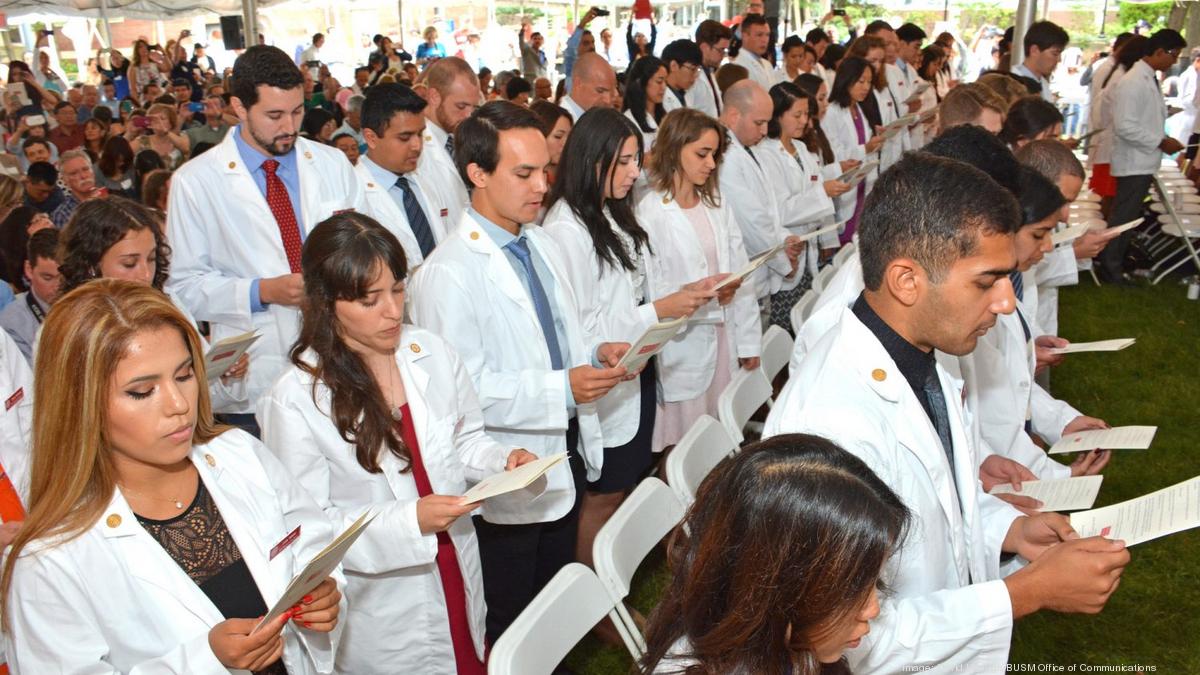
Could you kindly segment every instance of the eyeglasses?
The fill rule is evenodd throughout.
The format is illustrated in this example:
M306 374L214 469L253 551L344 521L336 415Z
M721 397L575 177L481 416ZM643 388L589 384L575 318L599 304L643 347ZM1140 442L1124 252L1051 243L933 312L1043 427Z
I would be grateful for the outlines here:
M698 73L699 69L699 66L692 64L684 64L682 68L692 73Z

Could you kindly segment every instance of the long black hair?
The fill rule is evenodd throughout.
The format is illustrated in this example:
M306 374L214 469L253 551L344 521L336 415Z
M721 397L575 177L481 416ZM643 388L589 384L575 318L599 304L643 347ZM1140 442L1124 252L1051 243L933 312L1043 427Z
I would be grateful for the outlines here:
M624 98L624 109L630 111L641 131L647 132L655 130L666 113L661 102L655 105L654 114L654 127L650 126L646 118L647 97L645 90L649 82L661 68L665 70L666 66L658 57L644 56L635 61L630 67L626 76L626 86Z
M1067 201L1055 183L1035 170L1021 165L1019 177L1019 187L1018 200L1022 213L1022 225L1029 225L1041 222L1061 209Z
M827 137L821 127L819 103L817 99L820 87L825 84L823 78L811 73L804 73L795 78L794 83L803 91L809 95L809 103L811 130L804 140L805 144L809 151L821 158L823 164L830 165L835 161L835 156Z
M1039 95L1030 95L1017 100L1010 107L999 135L1000 139L1011 145L1015 145L1019 140L1028 141L1034 140L1040 134L1064 121L1063 115L1055 105L1045 100Z
M305 293L299 336L289 353L292 363L314 378L313 394L315 402L317 381L324 383L331 392L330 416L342 438L355 446L357 462L369 473L381 473L380 452L385 448L411 468L412 454L394 430L395 424L382 391L363 359L344 342L334 306L338 300L358 300L364 297L383 269L389 269L398 281L407 277L407 262L402 246L393 234L369 216L349 212L334 215L318 224L306 239L301 260ZM304 360L305 352L311 349L316 355L316 364Z
M635 267L635 251L628 251L611 227L605 215L605 207L616 225L631 237L637 246L649 249L649 237L634 216L632 191L620 199L606 199L605 194L610 185L605 185L619 157L626 139L633 137L637 143L637 163L641 164L644 151L641 134L629 119L612 108L593 108L581 116L564 147L556 179L547 201L548 209L562 199L587 229L593 241L599 259L606 264L632 271ZM638 63L654 57L642 57Z
M865 70L870 70L873 83L875 68L865 59L857 57L846 57L839 65L829 95L830 101L848 109L854 102L850 94L850 90L858 81Z
M1149 38L1141 35L1134 35L1124 42L1116 51L1116 63L1108 72L1101 86L1102 91L1107 85L1119 68L1123 68L1127 71L1147 54Z

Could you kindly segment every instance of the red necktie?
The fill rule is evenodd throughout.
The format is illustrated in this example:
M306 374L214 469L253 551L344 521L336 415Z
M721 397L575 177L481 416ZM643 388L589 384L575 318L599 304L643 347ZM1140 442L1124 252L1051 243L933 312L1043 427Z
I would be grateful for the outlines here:
M269 158L261 164L266 178L266 200L279 228L282 242L292 273L300 273L302 242L299 228L286 186L276 173L279 162Z
M26 515L18 493L15 488L10 477L1 465L0 468L0 519L4 522L23 521Z

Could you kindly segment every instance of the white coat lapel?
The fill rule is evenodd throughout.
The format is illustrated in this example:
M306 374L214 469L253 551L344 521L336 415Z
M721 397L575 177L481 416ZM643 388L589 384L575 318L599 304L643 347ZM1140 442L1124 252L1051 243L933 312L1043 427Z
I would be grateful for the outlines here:
M138 581L162 590L179 603L182 610L195 616L206 625L212 626L224 620L218 609L200 588L151 536L139 522L119 490L114 490L114 495L99 524L103 535L115 549L116 554L122 558L125 566Z
M499 290L513 302L518 305L540 335L541 330L534 307L524 284L518 276L504 253L475 221L469 213L464 213L458 232L470 250L486 257L487 275Z
M299 214L300 226L307 236L319 221L331 214L323 214L319 211L321 195L321 184L315 154L307 145L305 139L297 139L295 150L299 177L301 214Z
M233 136L239 130L235 128L228 133L220 145L212 150L222 152L219 166L226 179L229 202L239 204L240 212L248 216L247 222L232 223L236 236L246 238L246 246L254 251L254 255L272 255L275 259L274 268L288 270L289 266L276 219L250 173L258 167L247 166L242 160ZM255 241L261 236L271 245L263 246Z

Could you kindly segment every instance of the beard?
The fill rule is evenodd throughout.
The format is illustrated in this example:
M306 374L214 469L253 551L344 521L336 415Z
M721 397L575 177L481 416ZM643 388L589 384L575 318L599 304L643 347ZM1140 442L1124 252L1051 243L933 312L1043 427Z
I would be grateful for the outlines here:
M282 156L288 154L294 149L296 139L299 134L292 134L277 136L273 139L266 139L259 135L252 125L247 124L248 130L252 138L257 144L268 152L271 156Z

